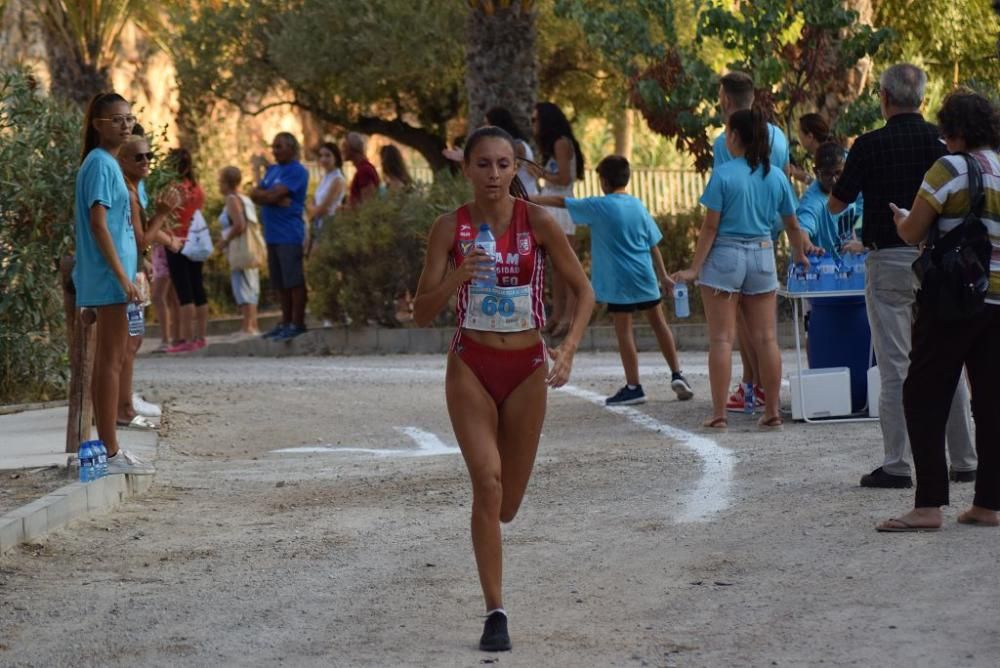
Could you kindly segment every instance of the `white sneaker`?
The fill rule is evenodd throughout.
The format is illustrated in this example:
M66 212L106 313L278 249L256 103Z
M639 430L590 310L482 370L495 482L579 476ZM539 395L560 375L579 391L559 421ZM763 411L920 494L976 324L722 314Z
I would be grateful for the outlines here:
M132 396L132 404L135 411L140 415L146 417L161 417L162 413L160 406L147 402L138 394L135 392Z
M107 475L121 474L138 475L148 475L155 474L155 468L150 464L143 462L131 452L121 447L114 457L108 457L108 464Z

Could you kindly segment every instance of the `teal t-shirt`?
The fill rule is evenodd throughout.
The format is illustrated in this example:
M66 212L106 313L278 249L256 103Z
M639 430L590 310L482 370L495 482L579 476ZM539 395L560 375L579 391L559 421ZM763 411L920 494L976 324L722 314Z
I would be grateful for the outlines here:
M771 164L776 165L784 171L790 160L789 145L786 134L777 126L768 122L770 149L770 156ZM725 131L717 136L713 145L713 170L733 159L726 146L725 139Z
M128 278L133 281L136 275L138 254L132 222L129 194L123 174L117 160L103 148L96 148L87 155L77 175L75 191L75 261L73 279L76 290L76 302L78 306L100 306L126 303L126 295L113 271L99 250L91 230L89 213L92 206L98 203L107 210L107 226L119 260Z
M597 301L604 303L633 304L652 301L661 298L650 251L662 238L662 233L641 201L634 196L621 193L604 196L564 200L574 224L590 227L591 239L592 283Z
M789 180L781 169L772 164L766 175L761 165L752 172L744 157L740 157L727 162L713 171L700 202L709 209L720 212L721 217L718 235L751 238L771 237L775 216L785 217L795 213L796 199Z
M850 235L853 225L860 214L859 202L852 203L836 217L829 212L827 206L829 195L822 192L818 181L814 181L805 191L796 210L796 215L800 224L808 233L813 244L823 248L829 254L835 257L839 255L844 242L841 237Z

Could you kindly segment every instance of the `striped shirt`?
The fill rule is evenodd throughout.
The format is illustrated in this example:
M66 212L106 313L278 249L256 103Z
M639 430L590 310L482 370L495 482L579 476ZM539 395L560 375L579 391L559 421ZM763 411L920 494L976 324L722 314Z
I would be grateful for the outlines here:
M942 235L956 228L964 219L970 205L968 175L968 165L962 155L949 155L938 159L925 175L918 196L925 200L939 215L937 224ZM985 200L982 220L987 229L993 248L990 266L990 285L987 303L1000 305L1000 157L995 150L985 149L972 152L981 169Z

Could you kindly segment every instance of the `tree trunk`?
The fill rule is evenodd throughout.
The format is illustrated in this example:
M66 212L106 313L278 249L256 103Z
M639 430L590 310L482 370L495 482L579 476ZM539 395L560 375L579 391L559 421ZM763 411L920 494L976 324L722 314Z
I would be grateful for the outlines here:
M521 0L514 0L508 6L488 11L482 7L470 8L467 23L466 46L466 83L468 95L468 126L470 130L482 124L486 113L491 107L502 106L509 110L520 127L527 133L531 127L530 120L537 93L537 79L535 57L535 9L523 8Z
M832 124L846 107L861 95L868 83L872 67L872 60L869 56L861 59L847 71L847 76L840 80L829 82L828 88L818 101L818 111ZM858 13L858 23L864 25L872 25L874 13L872 0L844 0L845 7Z
M614 153L625 158L630 161L633 147L634 111L628 108L623 108L617 111L616 116L613 122L614 138Z
M112 87L109 70L105 67L100 69L85 61L80 54L66 44L56 35L44 30L48 57L47 64L51 78L52 92L78 104L81 108L85 108L91 98L98 93L110 91Z

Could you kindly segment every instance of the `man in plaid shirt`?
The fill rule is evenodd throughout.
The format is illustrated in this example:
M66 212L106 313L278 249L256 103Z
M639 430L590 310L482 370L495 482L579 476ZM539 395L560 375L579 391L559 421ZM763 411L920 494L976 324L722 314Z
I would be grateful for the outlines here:
M902 399L902 387L908 371L916 282L911 266L920 251L904 243L897 234L890 202L905 208L913 201L927 171L946 151L935 126L926 122L920 114L927 78L923 71L911 64L897 64L886 70L880 78L880 103L886 126L857 138L848 155L843 172L827 203L831 214L840 214L861 193L864 198L862 242L869 252L866 264L866 299L874 349L881 380L879 411L885 454L883 464L860 480L864 487L911 488L910 457ZM948 420L947 439L954 481L969 482L974 481L977 462L971 434L968 390L964 381L959 381Z

